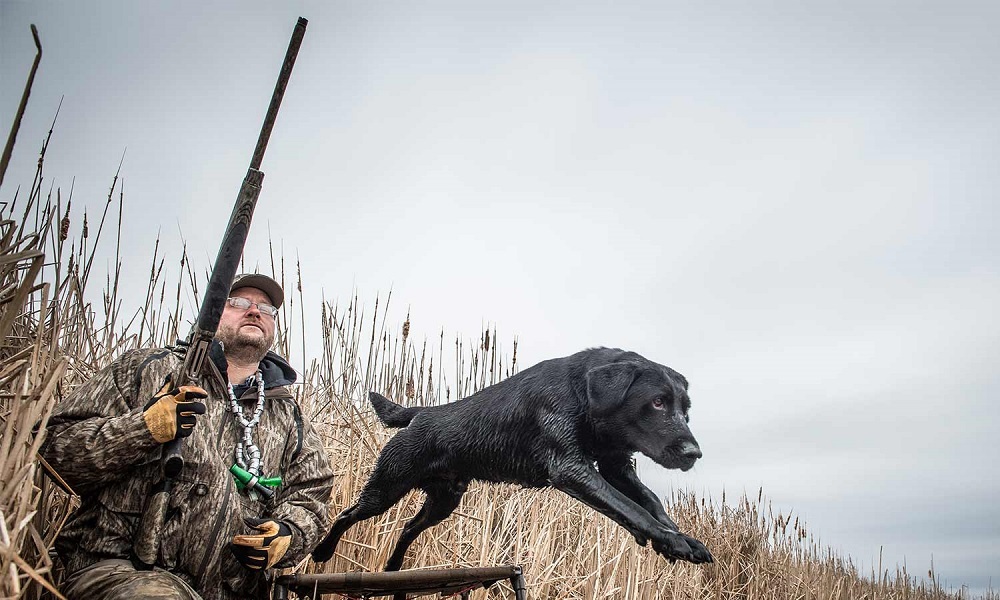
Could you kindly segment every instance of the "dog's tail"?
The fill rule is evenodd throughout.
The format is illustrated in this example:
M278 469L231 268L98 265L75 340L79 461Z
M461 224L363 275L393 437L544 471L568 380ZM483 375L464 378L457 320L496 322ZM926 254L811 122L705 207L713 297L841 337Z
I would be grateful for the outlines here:
M369 399L378 417L386 426L396 428L406 427L419 412L423 410L423 407L404 407L375 392L369 392Z

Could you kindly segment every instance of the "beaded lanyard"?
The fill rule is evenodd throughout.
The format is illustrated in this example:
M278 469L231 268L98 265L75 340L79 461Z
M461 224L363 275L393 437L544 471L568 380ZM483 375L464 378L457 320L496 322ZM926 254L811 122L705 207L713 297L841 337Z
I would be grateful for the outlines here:
M244 429L242 438L237 444L235 451L236 464L253 475L260 476L261 452L253 440L253 433L259 421L264 409L264 388L261 371L257 370L255 377L258 393L258 399L252 416L249 420L244 416L242 406L236 397L231 383L227 386L230 398L230 409ZM246 461L249 460L249 467Z

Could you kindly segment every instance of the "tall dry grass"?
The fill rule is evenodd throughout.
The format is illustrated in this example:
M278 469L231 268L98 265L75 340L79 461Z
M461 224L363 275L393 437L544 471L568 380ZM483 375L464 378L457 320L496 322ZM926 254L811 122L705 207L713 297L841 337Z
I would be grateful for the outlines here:
M98 220L84 217L81 223L69 223L72 188L64 201L59 188L43 194L44 145L32 186L15 215L17 196L0 210L0 441L0 595L31 599L47 592L57 596L60 573L48 549L79 499L38 461L37 453L52 408L78 384L130 348L166 344L186 333L207 268L193 268L183 246L173 256L156 241L146 295L141 305L119 297L122 260L118 245L123 197L116 174ZM481 484L472 486L454 516L420 536L407 557L407 566L450 567L514 564L523 566L531 598L647 598L933 600L964 597L942 589L933 573L919 579L899 567L866 571L819 544L800 520L774 511L762 494L726 501L678 491L664 501L683 529L706 543L717 559L714 565L669 564L647 548L640 548L618 525L560 493ZM452 401L505 378L517 370L517 341L507 354L495 330L485 329L473 341L438 333L416 337L409 314L401 324L387 324L391 294L369 308L355 294L344 300L323 300L318 308L319 327L307 328L301 267L286 270L285 259L271 253L271 272L290 292L279 319L277 350L302 356L297 397L324 437L337 477L330 508L335 513L353 502L391 432L378 424L364 398L370 388L408 404L424 405ZM322 567L328 571L377 570L385 561L402 525L419 508L420 493L413 493L384 515L356 526L343 539L334 560ZM92 268L98 245L114 230L115 258L110 272L98 275ZM170 276L164 269L167 259L179 261L180 271ZM478 597L509 597L502 586ZM317 340L318 353L309 356L307 340ZM92 294L100 281L100 301L88 301ZM315 570L317 566L305 561L296 569Z

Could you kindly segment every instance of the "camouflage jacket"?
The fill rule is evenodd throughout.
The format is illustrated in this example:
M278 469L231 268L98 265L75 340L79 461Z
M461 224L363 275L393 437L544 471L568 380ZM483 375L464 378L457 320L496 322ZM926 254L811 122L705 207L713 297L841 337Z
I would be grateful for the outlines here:
M185 464L173 487L157 565L182 577L206 599L267 596L261 573L242 568L227 546L235 535L250 532L243 522L243 517L264 517L285 522L293 532L292 544L277 567L289 566L303 559L319 541L329 525L328 504L334 476L321 440L303 416L286 385L294 382L295 373L283 359L270 352L261 363L266 392L265 408L253 437L262 453L262 475L281 476L283 483L271 500L255 501L238 491L229 469L234 462L234 450L243 430L228 407L224 359L216 343L201 383L209 394L206 410L182 448ZM146 429L142 414L145 404L157 393L168 373L178 373L184 356L178 348L136 350L125 354L59 403L49 421L43 455L82 497L82 506L67 523L55 545L69 573L107 558L132 559L135 531L152 486L160 481L159 462L161 447ZM251 414L258 396L255 385L241 395L245 414Z

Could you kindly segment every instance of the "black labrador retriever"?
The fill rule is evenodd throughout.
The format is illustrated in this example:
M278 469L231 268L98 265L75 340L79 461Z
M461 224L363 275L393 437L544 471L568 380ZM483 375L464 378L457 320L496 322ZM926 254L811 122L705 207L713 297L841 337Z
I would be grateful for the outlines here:
M553 486L613 519L631 533L641 546L650 540L655 551L668 559L704 563L714 561L704 544L679 532L655 494L639 480L631 457L637 450L667 468L690 469L702 453L687 424L690 405L687 380L675 371L632 352L598 347L540 363L464 399L440 406L405 408L372 391L369 397L380 419L389 427L405 427L386 444L356 504L339 514L330 532L311 554L316 562L328 561L344 531L356 523L384 513L414 487L426 492L426 501L415 517L407 523L384 569L390 571L400 570L406 550L421 532L447 518L458 505L471 480L514 483L529 487Z

